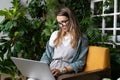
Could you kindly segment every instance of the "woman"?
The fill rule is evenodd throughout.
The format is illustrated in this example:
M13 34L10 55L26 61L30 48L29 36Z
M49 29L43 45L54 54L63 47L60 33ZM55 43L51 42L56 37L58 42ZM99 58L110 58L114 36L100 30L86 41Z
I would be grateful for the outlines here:
M69 8L66 7L61 9L57 12L56 17L59 26L59 30L53 32L46 46L46 50L42 57L41 56L41 61L44 62L45 62L50 65L51 71L55 77L57 77L62 74L74 72L82 71L86 62L86 56L88 49L88 44L87 37L83 34L81 32L79 28L79 25L77 20L74 16L72 12Z

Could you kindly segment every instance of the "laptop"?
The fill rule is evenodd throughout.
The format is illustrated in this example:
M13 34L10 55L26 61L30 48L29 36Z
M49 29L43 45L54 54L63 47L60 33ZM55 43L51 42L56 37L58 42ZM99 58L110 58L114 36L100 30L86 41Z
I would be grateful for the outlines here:
M22 75L26 77L35 79L36 80L55 80L55 79L51 72L48 64L38 61L37 61L26 59L21 58L11 57L12 60L17 67L19 71L20 71Z

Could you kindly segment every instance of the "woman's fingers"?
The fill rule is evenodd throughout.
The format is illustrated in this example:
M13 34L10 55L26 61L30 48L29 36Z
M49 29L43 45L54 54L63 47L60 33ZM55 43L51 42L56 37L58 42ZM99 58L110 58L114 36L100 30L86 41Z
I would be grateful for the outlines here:
M55 76L59 76L60 74L60 70L58 69L53 68L55 69L51 69L52 74Z

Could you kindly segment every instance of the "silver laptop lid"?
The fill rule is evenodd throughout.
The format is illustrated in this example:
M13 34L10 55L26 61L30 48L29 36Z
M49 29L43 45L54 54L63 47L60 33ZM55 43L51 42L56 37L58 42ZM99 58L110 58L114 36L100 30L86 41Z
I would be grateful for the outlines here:
M30 78L41 80L55 80L54 76L52 74L48 65L48 64L38 61L30 60L21 58L11 57L12 60L15 64L22 74L23 75Z

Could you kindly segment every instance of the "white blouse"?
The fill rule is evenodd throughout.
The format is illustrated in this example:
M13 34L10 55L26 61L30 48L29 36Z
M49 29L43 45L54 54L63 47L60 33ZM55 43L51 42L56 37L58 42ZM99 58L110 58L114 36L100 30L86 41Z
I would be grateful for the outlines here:
M53 59L55 59L51 62L50 67L53 68L62 68L69 65L69 61L70 62L72 58L74 53L75 53L75 49L73 48L72 47L70 43L71 39L71 36L69 35L64 37L62 42L59 46L55 47L54 46L54 40L56 39L58 32L59 31L54 31L56 32L53 32L50 38L49 43L50 46L54 47L54 52Z

